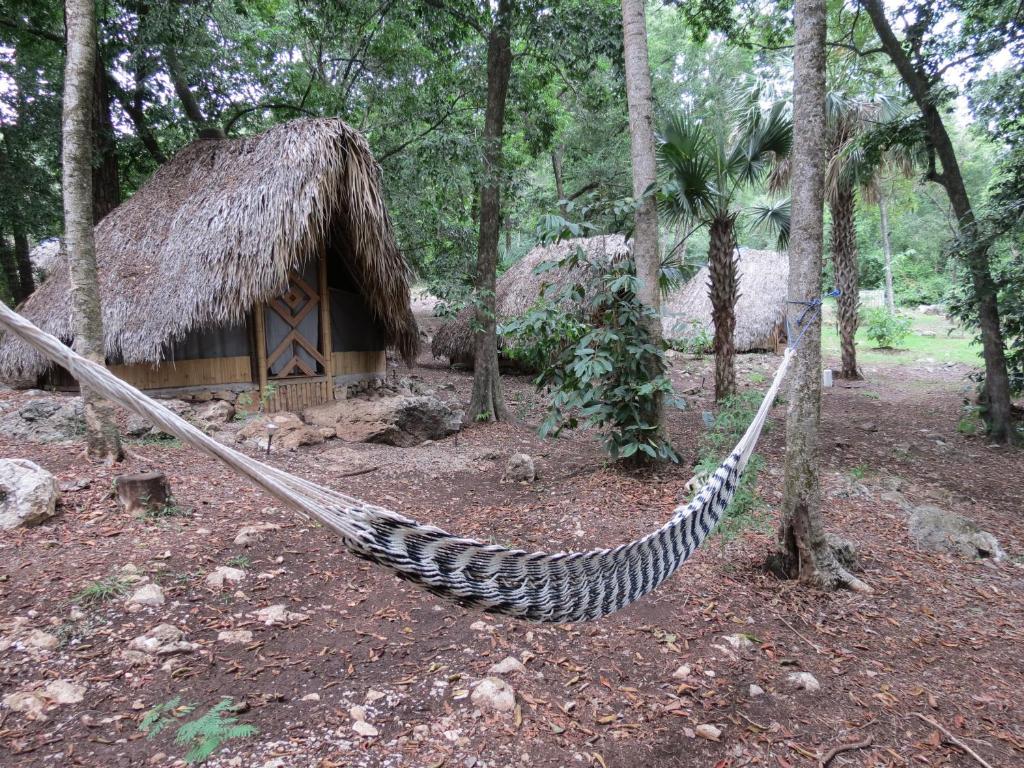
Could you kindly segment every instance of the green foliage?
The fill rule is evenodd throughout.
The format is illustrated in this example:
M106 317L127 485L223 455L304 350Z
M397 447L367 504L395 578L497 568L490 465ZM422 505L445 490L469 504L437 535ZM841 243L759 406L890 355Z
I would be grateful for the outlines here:
M941 271L936 269L935 263L920 256L917 251L911 249L893 256L893 267L894 297L899 306L916 306L924 304L933 304L943 302L949 286L949 280Z
M238 568L243 570L247 569L251 566L252 560L249 556L243 555L236 555L228 560L226 564L230 567Z
M549 289L527 314L502 326L509 354L540 366L541 372L535 381L537 388L550 394L550 407L540 431L544 437L583 425L599 429L606 452L614 459L650 459L678 461L678 457L658 426L659 400L673 395L662 346L652 340L648 326L655 315L637 299L638 284L632 259L623 259L611 264L591 263L579 248L557 266L569 270L583 266L587 282L567 285L558 292ZM564 308L569 303L582 306L582 311L572 313Z
M910 318L896 313L891 313L884 307L864 308L861 313L866 335L874 342L876 347L885 349L894 348L900 345L910 333L912 323Z
M707 324L696 320L687 322L679 320L675 324L673 331L672 347L678 351L700 357L711 352L713 348L713 335Z
M194 720L178 725L174 739L176 744L188 747L183 759L192 765L204 762L228 740L251 737L257 733L256 727L250 724L239 724L236 716L224 716L233 708L233 698L225 697L204 714ZM154 738L167 728L190 715L197 707L193 704L181 705L180 695L150 709L140 722L139 729L150 739Z
M71 601L77 604L88 607L94 607L121 596L127 592L130 584L123 576L113 575L87 584Z

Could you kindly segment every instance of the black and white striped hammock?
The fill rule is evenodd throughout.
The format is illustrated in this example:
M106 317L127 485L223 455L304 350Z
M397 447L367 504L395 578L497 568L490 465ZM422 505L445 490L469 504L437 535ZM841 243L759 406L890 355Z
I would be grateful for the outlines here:
M478 609L539 622L576 622L596 619L619 610L654 590L680 567L706 539L724 515L795 353L789 346L756 415L735 448L688 504L678 506L664 526L632 541L609 549L559 553L527 552L464 538L297 477L225 446L97 364L90 362L0 302L0 324L72 374L80 383L113 402L140 415L182 441L215 457L290 507L314 519L338 534L351 554L376 563L442 597Z

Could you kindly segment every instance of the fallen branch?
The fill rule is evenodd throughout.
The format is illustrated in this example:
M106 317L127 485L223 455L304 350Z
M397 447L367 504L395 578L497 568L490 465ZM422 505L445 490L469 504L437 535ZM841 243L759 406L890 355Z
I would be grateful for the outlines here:
M873 745L873 737L869 736L860 741L840 745L833 748L820 759L819 768L827 768L834 758L843 752L867 748Z
M370 473L379 470L381 466L371 466L373 467L364 468L336 475L332 477L339 478L347 478Z
M949 742L963 751L970 756L985 768L992 768L992 766L980 756L970 747L935 720L919 713L912 713L918 718L941 732Z

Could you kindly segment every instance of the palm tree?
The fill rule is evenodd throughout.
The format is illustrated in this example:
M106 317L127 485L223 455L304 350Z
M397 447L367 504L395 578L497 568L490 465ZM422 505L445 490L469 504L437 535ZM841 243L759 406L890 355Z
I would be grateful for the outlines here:
M669 176L661 191L661 205L670 220L682 221L692 228L708 227L710 239L708 256L716 370L715 397L721 400L733 394L736 387L733 337L738 286L735 254L737 250L736 229L738 219L744 212L738 201L740 191L764 182L778 159L788 156L792 143L792 123L786 104L779 102L766 112L748 108L729 123L712 126L688 113L676 113L669 120L659 138L658 155ZM788 208L780 206L754 212L760 221L772 225L783 235L788 229L784 216Z

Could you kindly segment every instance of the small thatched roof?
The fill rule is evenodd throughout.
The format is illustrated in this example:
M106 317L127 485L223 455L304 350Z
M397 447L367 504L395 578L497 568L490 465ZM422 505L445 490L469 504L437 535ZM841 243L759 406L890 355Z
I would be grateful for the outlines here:
M385 330L387 342L411 361L418 348L418 334L410 306L408 266L398 250L385 206L379 168L363 136L338 119L301 119L277 126L258 136L236 139L199 139L161 166L138 192L104 218L95 231L106 355L130 363L159 363L168 345L194 329L241 322L252 307L283 292L290 271L317 256L331 238L346 245L349 270L359 284L370 311ZM42 328L69 342L73 336L68 265L62 260L52 266L50 276L18 310ZM20 341L0 340L0 375L30 379L47 369L46 361Z
M737 351L741 352L772 348L772 334L780 324L784 324L788 281L788 256L783 253L740 248L738 262L739 296L736 307L736 323L734 338ZM704 330L713 335L711 302L708 294L709 276L708 267L703 267L691 280L671 294L662 304L662 322L664 336L669 339L686 339Z
M59 238L54 237L40 241L30 252L31 267L39 273L45 274L49 274L58 258L60 247L60 242Z
M536 274L536 268L544 262L559 262L581 247L592 262L604 263L629 254L629 246L622 235L602 235L588 238L567 239L549 246L536 246L502 275L496 282L496 315L499 323L521 316L533 306L547 285L557 289L583 278L587 267L583 260L574 268L555 268ZM474 346L472 324L475 308L471 305L465 308L450 322L440 328L433 338L431 349L433 357L468 363L474 359Z

